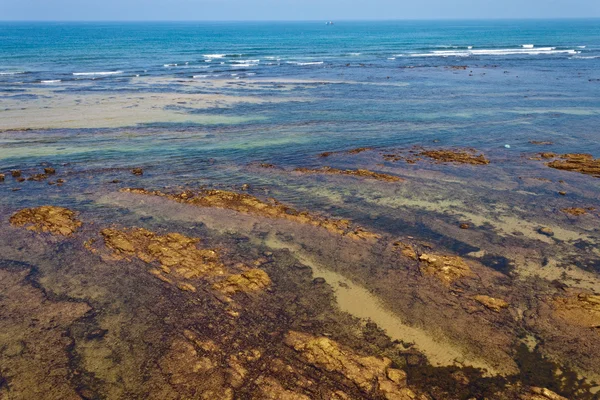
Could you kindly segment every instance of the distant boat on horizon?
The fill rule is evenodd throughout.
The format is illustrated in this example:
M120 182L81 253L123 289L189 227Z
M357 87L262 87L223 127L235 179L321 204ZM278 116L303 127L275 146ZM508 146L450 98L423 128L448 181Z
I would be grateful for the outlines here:
M334 25L334 22L333 21L330 21L326 22L326 25Z

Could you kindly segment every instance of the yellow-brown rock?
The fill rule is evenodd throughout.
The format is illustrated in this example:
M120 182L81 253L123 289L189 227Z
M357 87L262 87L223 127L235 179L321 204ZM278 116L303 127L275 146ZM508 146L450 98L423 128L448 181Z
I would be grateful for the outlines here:
M306 395L286 389L275 379L271 377L262 377L257 380L257 384L260 389L260 395L254 396L253 400L310 400L310 398Z
M10 219L10 223L16 226L23 226L29 230L41 232L48 232L56 235L69 236L73 234L83 223L75 218L75 212L62 207L48 206L42 206L35 208L29 208L21 210L15 214Z
M565 154L560 156L560 160L555 160L546 164L550 167L557 169L571 171L594 176L595 177L600 177L600 159L596 159L590 154Z
M394 243L393 242L393 246L398 249L400 249L401 254L405 257L409 258L413 260L418 260L418 257L416 252L412 245L408 244L399 241Z
M441 280L446 285L450 285L460 278L473 276L473 273L471 269L461 257L435 254L422 254L419 258L421 271L426 274L434 276Z
M172 233L162 236L141 228L122 230L108 228L100 231L107 247L113 250L114 254L119 257L136 257L146 262L160 262L163 272L170 271L186 279L200 277L208 275L220 275L224 273L224 266L221 262L217 252L211 249L198 249L197 244L200 240L196 238L192 238L176 233ZM190 287L186 287L181 290L193 291Z
M477 301L486 307L495 312L499 312L503 309L507 308L509 305L507 302L501 299L495 298L485 295L476 295L472 298Z
M364 394L371 394L378 393L388 399L406 400L416 398L414 392L406 387L405 376L403 371L391 368L392 360L370 356L362 356L349 349L343 347L336 342L326 337L317 337L304 333L289 331L285 338L285 343L299 353L305 362L326 371L340 374L355 384Z
M580 293L580 294L567 297L563 297L555 299L554 304L554 310L555 314L570 323L576 325L591 328L600 328L600 295L594 294Z
M562 396L561 396L550 390L545 388L535 387L530 387L530 393L521 396L521 400L569 400Z
M205 190L197 192L185 192L177 194L168 194L158 191L148 191L144 189L129 189L121 189L124 192L165 197L183 203L201 207L212 207L232 210L243 213L258 215L263 217L284 219L299 223L322 227L333 233L343 235L353 239L369 239L380 238L377 234L366 231L358 227L352 227L349 220L343 219L332 219L302 211L298 211L282 204L271 198L267 203L249 194L220 190Z
M252 269L243 273L231 275L226 279L213 285L213 288L220 291L225 294L233 294L239 292L252 292L261 290L271 285L271 280L265 271L258 269Z

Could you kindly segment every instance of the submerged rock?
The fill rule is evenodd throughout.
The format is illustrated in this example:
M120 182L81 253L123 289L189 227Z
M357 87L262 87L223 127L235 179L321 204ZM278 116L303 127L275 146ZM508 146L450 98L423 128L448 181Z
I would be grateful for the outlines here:
M57 235L70 236L83 224L75 218L75 212L62 207L48 206L40 206L42 207L24 209L13 215L10 219L10 223L16 226L23 226L29 230L41 232L49 232Z
M135 168L131 170L132 174L136 175L140 176L138 175L143 175L143 169L141 168Z
M5 180L5 174L0 174L0 182L4 182Z
M12 177L15 178L21 177L21 170L12 170L11 173Z
M345 219L333 219L308 213L304 211L299 211L284 205L272 198L269 202L265 202L251 195L222 190L204 190L196 192L185 192L177 194L169 194L158 191L150 191L143 189L128 188L120 191L131 193L164 197L183 203L201 207L212 207L233 210L239 212L253 214L269 218L277 218L289 220L295 222L324 228L331 232L354 239L376 240L380 237L378 234L356 227L351 226L350 221Z
M555 160L548 163L546 165L552 168L580 173L593 176L599 178L600 176L600 159L596 159L590 154L565 154L558 156L560 160ZM543 156L547 153L543 153L542 158L553 158L557 156L552 153L547 154L547 156Z
M317 169L301 168L297 168L293 171L308 174L321 174L342 175L346 175L362 177L383 181L390 182L397 182L405 180L397 176L381 173L379 173L364 169L350 170L343 170L326 166Z
M415 150L411 150L408 154L401 153L391 154L386 154L383 156L386 161L396 161L403 160L408 163L412 164L423 159L423 157L436 161L438 163L452 163L478 165L486 165L491 162L482 154L477 152L473 149L450 149L428 150L416 148Z
M470 277L474 275L471 269L461 257L435 254L422 254L419 258L421 271L426 274L434 276L441 280L447 287L457 280L464 277Z
M305 333L290 331L285 338L285 344L297 351L305 362L325 371L340 374L355 384L364 394L371 395L377 393L387 399L407 400L417 398L416 394L410 389L406 387L406 373L402 370L391 368L392 361L387 358L380 358L372 356L362 356L326 337L316 337Z
M56 172L54 168L50 167L46 167L45 169L44 167L44 173L49 175L51 174L55 174Z

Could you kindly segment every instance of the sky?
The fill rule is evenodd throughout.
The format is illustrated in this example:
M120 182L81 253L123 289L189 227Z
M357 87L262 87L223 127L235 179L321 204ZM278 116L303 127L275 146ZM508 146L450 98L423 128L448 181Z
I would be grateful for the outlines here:
M503 18L600 18L600 0L396 0L0 0L0 20L43 20L66 21L72 20L85 21L93 20L110 21L149 20L183 20L187 21L216 20L226 21L235 20L339 20L402 19L478 19Z

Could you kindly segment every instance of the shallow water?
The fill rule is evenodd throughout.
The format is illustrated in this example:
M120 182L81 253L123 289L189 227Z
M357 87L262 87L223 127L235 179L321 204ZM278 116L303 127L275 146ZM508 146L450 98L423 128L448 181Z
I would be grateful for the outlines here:
M214 391L251 397L262 391L257 367L248 361L242 384L228 377L195 392L189 383L225 371L213 366L198 375L159 372L172 368L173 348L188 330L223 347L219 360L233 369L234 347L270 353L275 358L321 384L316 392L296 383L298 379L271 372L289 390L324 399L337 387L352 396L372 396L330 372L327 383L309 372L281 341L262 337L293 329L330 337L363 354L390 357L395 368L405 368L416 392L432 386L431 396L460 398L467 392L489 396L515 389L508 383L547 387L570 398L594 398L600 376L596 325L579 325L556 311L561 299L600 293L600 185L597 177L549 168L535 157L539 152L600 154L600 34L598 20L569 21L438 22L241 24L0 24L0 172L6 175L0 186L0 264L14 287L22 287L32 308L41 296L62 306L85 303L92 313L75 306L56 329L70 340L60 358L44 347L36 352L60 361L61 376L42 384L57 387L56 398L70 398L71 391L84 398L147 396L178 398ZM173 287L147 273L153 264L138 258L112 259L99 232L106 227L142 227L158 233L177 232L201 239L201 244L219 249L231 270L274 252L268 263L257 263L274 281L273 287L259 296L234 295L231 304L215 294L208 281L191 282L199 288L194 294ZM119 192L136 186L173 194L184 190L217 189L249 194L268 204L270 197L295 209L330 219L341 218L381 236L375 240L357 240L295 221L244 211L192 205L166 198ZM61 238L12 226L8 218L20 209L45 205L63 206L78 212L84 226L73 237ZM423 262L402 256L393 242L413 245L418 254L460 255L475 274L446 286L423 272ZM414 163L389 158L390 153L409 158L421 149L473 148L490 159L487 165L442 163L423 157ZM2 360L13 360L0 374L0 391L26 387L37 373L26 364L20 344L12 342ZM294 168L366 169L403 178L395 183L357 176L300 173ZM20 333L29 347L45 336L13 322L5 328ZM508 307L496 312L473 299L481 295L507 300ZM26 179L51 165L57 172L38 181L14 179L9 172L18 168ZM216 365L218 356L193 343L204 365ZM530 375L527 362L545 366L549 370ZM26 310L15 308L6 321L17 321ZM573 206L586 210L579 217L562 211ZM455 370L468 375L471 384L460 383ZM533 351L528 359L519 351L523 343ZM20 302L17 289L6 304ZM143 168L143 175L132 175L132 168Z

